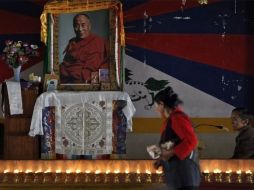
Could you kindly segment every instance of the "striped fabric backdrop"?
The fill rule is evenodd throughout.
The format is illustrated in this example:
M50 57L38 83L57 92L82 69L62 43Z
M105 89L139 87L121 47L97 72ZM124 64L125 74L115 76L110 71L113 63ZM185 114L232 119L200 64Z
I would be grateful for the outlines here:
M126 0L124 3L124 18L126 37L126 89L129 93L134 101L137 108L137 117L156 117L148 105L153 103L149 96L153 96L159 90L170 84L183 100L187 111L193 117L229 117L232 109L237 106L244 106L254 111L254 58L253 53L254 45L254 18L250 11L254 6L254 2L249 0L208 0L208 4L200 4L195 0L189 0L185 1L177 0L136 0L131 2ZM160 86L155 89L153 85Z
M244 106L253 111L254 107L254 57L252 52L254 48L254 20L252 11L254 6L254 2L250 0L208 0L208 4L201 4L196 0L123 0L124 20L126 38L125 63L125 89L130 95L137 109L136 118L139 123L139 118L158 118L153 109L153 96L160 90L169 85L173 87L183 101L187 112L194 118L224 118L229 117L231 110L237 106ZM8 39L15 40L23 40L35 43L40 43L40 15L46 0L5 1L5 0L0 2L0 51L4 46L4 41ZM13 76L12 70L0 59L0 83ZM23 72L43 60L43 53L41 56L23 66ZM44 49L41 43L42 50Z

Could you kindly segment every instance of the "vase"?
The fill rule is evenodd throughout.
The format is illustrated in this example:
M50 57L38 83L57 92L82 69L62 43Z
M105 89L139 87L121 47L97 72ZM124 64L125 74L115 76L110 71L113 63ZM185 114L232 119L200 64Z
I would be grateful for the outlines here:
M18 68L13 68L14 77L14 81L15 81L19 82L20 80L21 64L20 66L16 67Z

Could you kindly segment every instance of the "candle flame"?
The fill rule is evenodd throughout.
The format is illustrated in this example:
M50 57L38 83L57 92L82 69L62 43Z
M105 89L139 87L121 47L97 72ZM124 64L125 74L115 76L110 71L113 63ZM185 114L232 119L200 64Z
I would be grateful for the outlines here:
M77 173L81 173L81 170L77 169L76 172Z
M151 168L152 161L139 161L142 163L138 163L131 161L124 161L124 164L121 165L121 162L117 160L113 161L113 164L108 165L103 162L99 162L95 164L91 161L86 160L80 164L76 163L72 166L64 162L59 165L57 161L57 165L53 160L47 163L41 162L42 161L26 164L28 163L22 161L16 162L16 161L10 164L0 164L2 167L0 173L4 174L15 173L23 174L30 173L38 173L46 176L45 172L46 173L61 173L65 174L70 173L94 174L98 173L103 174L113 174L122 173L127 175L132 174L138 174L136 175L145 174L149 175L155 174L159 175L163 173L162 169L158 169L158 170ZM226 176L230 176L235 174L239 177L244 174L249 177L253 176L254 172L252 168L252 163L244 164L244 168L239 165L235 165L232 161L232 165L230 162L225 165L223 160L221 165L216 163L212 164L209 162L203 160L202 165L201 163L202 173L206 175L213 174L220 176L223 173L228 175Z
M20 172L17 168L16 170L15 168L14 173L19 173Z
M207 168L207 170L204 170L204 173L208 174L210 172Z
M221 171L222 170L216 169L212 172L215 173L221 173Z
M45 171L43 172L45 173L50 173L52 171L49 169Z

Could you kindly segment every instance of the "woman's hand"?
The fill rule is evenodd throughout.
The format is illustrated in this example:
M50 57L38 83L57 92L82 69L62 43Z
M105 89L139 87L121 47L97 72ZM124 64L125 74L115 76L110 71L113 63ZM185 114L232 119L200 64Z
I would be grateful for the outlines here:
M153 164L153 165L156 170L161 166L162 166L160 157L159 159L156 160Z
M170 158L174 156L174 152L173 149L168 149L170 150L163 148L161 150L161 159L165 161L169 160Z

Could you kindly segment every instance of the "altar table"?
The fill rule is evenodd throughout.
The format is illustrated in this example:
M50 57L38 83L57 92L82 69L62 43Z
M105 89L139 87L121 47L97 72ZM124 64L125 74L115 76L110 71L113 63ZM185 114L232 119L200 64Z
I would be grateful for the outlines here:
M36 101L34 108L29 135L31 136L42 135L42 156L44 151L48 156L51 152L54 155L48 157L53 159L55 154L70 155L102 155L116 153L121 153L121 147L126 137L126 131L132 131L132 118L135 112L135 108L128 94L124 92L113 91L87 92L69 92L57 91L53 92L46 92L40 95ZM116 141L122 141L122 143L116 143Z

